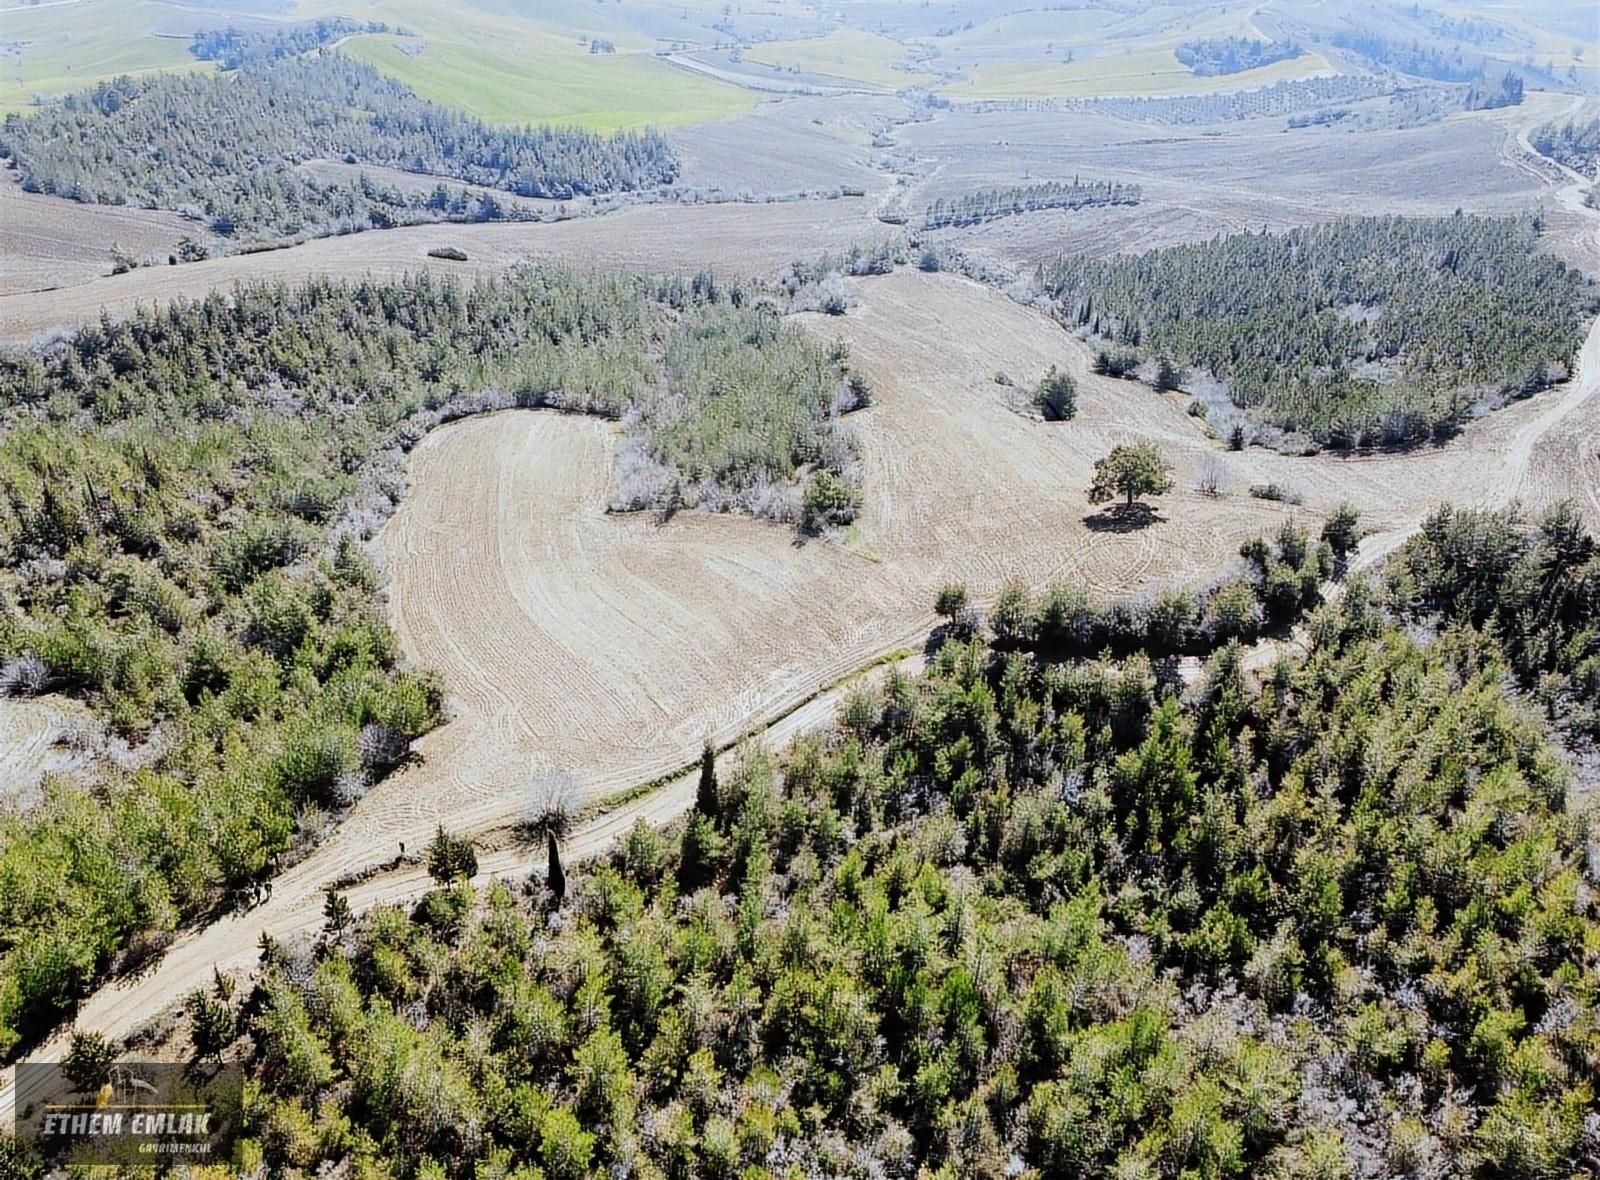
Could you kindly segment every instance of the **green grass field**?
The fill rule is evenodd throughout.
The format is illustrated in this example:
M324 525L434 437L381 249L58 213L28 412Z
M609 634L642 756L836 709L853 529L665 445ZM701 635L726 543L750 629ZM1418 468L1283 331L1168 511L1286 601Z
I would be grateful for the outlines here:
M570 124L598 131L698 123L747 110L759 99L754 93L690 73L643 53L592 55L574 46L570 49L531 39L494 49L428 37L420 54L403 52L401 39L387 35L354 37L342 47L349 55L368 61L429 97L495 122Z
M83 89L116 76L162 70L211 69L210 64L199 62L190 55L186 38L157 36L152 31L164 18L169 20L173 9L141 0L79 0L75 3L28 9L7 10L0 18L0 93L0 113L28 109L35 95L55 95Z
M352 5L344 0L304 0L291 14L296 20L335 15L383 21L419 34L414 38L378 35L349 39L343 51L373 63L429 97L496 122L570 124L598 131L694 123L744 111L760 100L753 92L683 71L646 53L654 42L628 28L619 17L585 0L539 0L536 19L506 0L380 0ZM231 21L225 3L206 14L143 0L80 0L28 10L6 11L0 26L0 106L5 111L28 109L35 94L52 95L80 90L121 74L214 68L191 57L185 36L158 36L153 30L176 31L192 23L222 27ZM587 45L595 37L612 42L615 54L590 54ZM421 51L409 55L400 44Z

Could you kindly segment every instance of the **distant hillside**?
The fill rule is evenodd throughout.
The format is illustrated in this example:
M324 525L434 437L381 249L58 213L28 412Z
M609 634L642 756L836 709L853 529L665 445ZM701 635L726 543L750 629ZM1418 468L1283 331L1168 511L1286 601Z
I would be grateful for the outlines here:
M494 201L443 190L423 198L349 182L321 183L296 173L294 165L319 158L385 166L530 196L557 198L659 187L675 180L678 161L664 138L654 131L601 136L571 128L500 128L421 98L404 85L335 52L309 56L249 56L225 75L167 74L120 78L32 115L9 115L0 131L0 151L13 157L25 188L87 202L173 209L203 221L222 236L267 237L350 230L444 217L494 219L506 214Z

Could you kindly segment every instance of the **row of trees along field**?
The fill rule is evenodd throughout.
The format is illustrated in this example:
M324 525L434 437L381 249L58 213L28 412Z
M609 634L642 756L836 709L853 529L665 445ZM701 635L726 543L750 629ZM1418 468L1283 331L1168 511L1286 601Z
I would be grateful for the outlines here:
M1300 57L1304 51L1292 40L1263 41L1259 39L1228 36L1219 38L1197 39L1180 43L1174 51L1175 58L1197 76L1211 76L1233 74Z
M1600 1165L1595 1079L1600 1052L1600 882L1584 856L1585 822L1566 808L1564 759L1508 686L1523 663L1472 624L1502 583L1462 580L1454 557L1491 556L1507 532L1547 586L1588 603L1591 651L1600 572L1592 540L1503 518L1444 513L1404 549L1385 583L1358 583L1308 619L1309 652L1249 684L1234 644L1215 649L1195 686L1180 693L1145 653L1063 661L978 637L949 639L920 676L896 675L850 696L830 733L802 738L781 754L704 760L695 810L664 835L641 822L604 861L575 869L549 857L549 885L467 887L458 842L436 841L437 887L409 912L385 905L358 922L331 896L327 932L310 946L263 942L261 968L245 1001L196 994L204 1053L240 1056L259 1084L245 1160L274 1174L412 1178L906 1176L1334 1177L1383 1175L1533 1178L1584 1174Z
M466 288L425 275L393 283L257 285L91 327L40 351L0 352L0 692L61 692L88 702L105 727L141 752L133 769L106 768L82 788L56 780L33 809L0 813L0 1052L51 1024L111 968L159 944L162 933L246 885L323 814L347 807L438 719L440 687L397 666L397 646L376 597L376 580L358 545L385 518L404 485L403 450L446 416L513 405L555 405L625 418L629 435L686 501L714 485L722 499L811 472L851 503L850 454L837 415L853 395L836 354L709 277L645 282L535 267Z
M121 77L32 114L10 113L0 131L0 152L11 156L25 188L86 202L178 210L208 224L217 234L250 237L294 236L450 216L437 197L339 181L321 182L298 172L296 165L319 159L383 166L499 189L522 196L559 198L606 192L651 189L673 182L678 161L663 137L652 130L602 136L574 128L504 128L435 104L367 65L326 50L316 55L252 58L224 76L193 73ZM492 200L472 201L471 217L506 216L508 207Z
M1531 138L1534 147L1541 153L1592 179L1600 175L1600 117L1584 120L1570 120L1564 123L1546 124L1536 129Z
M1283 116L1340 103L1357 102L1396 92L1394 79L1362 74L1342 74L1337 76L1286 80L1251 89L1212 94L1138 97L1084 97L1037 99L986 100L970 104L973 111L1036 110L1080 111L1143 122L1186 125Z
M984 190L950 199L941 198L931 203L924 212L923 229L973 225L1012 215L1050 209L1072 209L1110 205L1131 205L1139 203L1142 193L1139 185L1108 181L1082 181L1075 177L1072 182L1049 182Z
M1039 268L1037 278L1065 323L1149 357L1206 371L1225 382L1232 401L1261 420L1339 447L1413 443L1450 429L1479 408L1539 390L1566 377L1587 320L1600 308L1594 281L1538 248L1538 216L1499 219L1459 215L1436 219L1355 218L1279 233L1248 233L1110 259L1064 258Z

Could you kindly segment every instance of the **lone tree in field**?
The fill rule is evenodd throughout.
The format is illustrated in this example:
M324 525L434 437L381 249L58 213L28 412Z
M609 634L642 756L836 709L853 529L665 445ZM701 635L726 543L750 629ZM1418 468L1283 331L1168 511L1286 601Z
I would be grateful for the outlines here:
M1109 501L1119 494L1126 497L1126 505L1131 507L1139 496L1164 494L1173 487L1171 466L1153 444L1141 443L1115 447L1108 456L1096 461L1093 482L1089 490L1089 502L1097 504Z

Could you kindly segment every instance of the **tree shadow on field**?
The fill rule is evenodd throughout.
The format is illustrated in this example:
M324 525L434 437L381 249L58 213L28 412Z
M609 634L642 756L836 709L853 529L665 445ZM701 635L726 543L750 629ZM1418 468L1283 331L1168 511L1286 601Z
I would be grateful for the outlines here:
M1130 504L1122 503L1110 506L1100 512L1088 514L1081 519L1091 531L1124 534L1135 532L1156 523L1164 522L1166 518L1160 516L1152 506L1142 502Z

